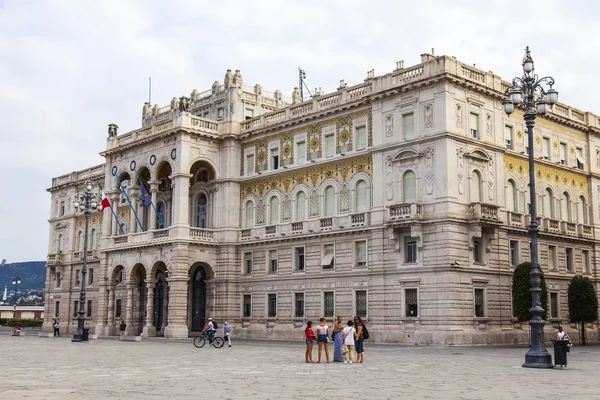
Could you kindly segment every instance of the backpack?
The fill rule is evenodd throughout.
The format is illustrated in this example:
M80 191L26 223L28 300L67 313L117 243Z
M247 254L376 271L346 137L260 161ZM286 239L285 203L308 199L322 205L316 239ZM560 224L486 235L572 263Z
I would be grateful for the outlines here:
M214 320L213 319L212 323L215 330L219 329L218 328L218 325L216 321Z
M364 340L368 340L369 338L369 334L365 324L363 324L363 328L362 332L363 338Z

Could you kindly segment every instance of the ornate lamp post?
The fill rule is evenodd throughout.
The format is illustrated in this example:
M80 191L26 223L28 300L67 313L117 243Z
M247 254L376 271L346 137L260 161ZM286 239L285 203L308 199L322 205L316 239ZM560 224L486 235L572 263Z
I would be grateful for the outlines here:
M524 73L522 78L514 78L511 87L504 93L507 97L503 104L505 112L510 115L519 104L525 109L524 118L527 126L529 152L528 156L529 166L530 210L530 222L529 231L531 238L531 270L530 275L532 302L531 312L533 317L530 321L531 331L531 346L525 357L523 367L534 368L553 368L552 357L546 349L544 342L544 326L545 322L542 317L543 311L541 304L541 273L538 262L538 245L537 241L538 229L536 210L537 205L535 187L534 150L534 127L536 115L544 115L548 110L550 105L556 104L558 100L558 92L553 89L554 81L551 77L538 78L534 71L534 63L528 46L522 64Z
M15 285L14 297L13 314L13 319L16 319L17 296L18 287L18 284L22 283L21 282L20 277L18 273L15 273L12 281L13 285Z
M77 330L71 342L81 342L88 339L84 337L85 313L84 309L86 297L87 252L88 240L88 231L90 215L96 209L102 207L99 204L96 194L92 193L92 184L89 179L85 181L85 190L83 194L79 195L79 199L76 198L73 204L75 208L84 212L85 218L84 246L83 253L83 264L81 272L81 286L78 317Z

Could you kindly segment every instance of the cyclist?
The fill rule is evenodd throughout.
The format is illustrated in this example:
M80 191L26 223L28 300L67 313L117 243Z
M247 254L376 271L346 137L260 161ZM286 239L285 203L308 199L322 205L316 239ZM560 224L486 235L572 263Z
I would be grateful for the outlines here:
M208 335L210 345L211 344L213 343L214 336L216 332L216 330L214 327L212 320L212 318L208 318L208 322L202 331L202 333L207 333Z

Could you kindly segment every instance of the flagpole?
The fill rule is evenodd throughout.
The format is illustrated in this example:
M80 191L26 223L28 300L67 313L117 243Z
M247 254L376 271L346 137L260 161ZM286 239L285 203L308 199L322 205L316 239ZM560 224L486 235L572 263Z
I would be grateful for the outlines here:
M157 216L159 222L162 228L165 228L165 226L160 215L157 210L151 199L150 198L150 203ZM142 183L143 185L143 182L141 178L136 169L133 169L141 184Z
M120 186L120 187L124 194L130 206L132 212L133 212L137 222L140 227L141 230L144 231L144 229L134 208L128 195L127 194L126 190L123 186L117 174L115 173L114 175L118 182Z
M112 205L109 200L109 207L119 227L122 234L125 235L125 233L119 221L117 216L112 207ZM102 185L100 183L98 179L96 179L98 185L101 191L103 191Z

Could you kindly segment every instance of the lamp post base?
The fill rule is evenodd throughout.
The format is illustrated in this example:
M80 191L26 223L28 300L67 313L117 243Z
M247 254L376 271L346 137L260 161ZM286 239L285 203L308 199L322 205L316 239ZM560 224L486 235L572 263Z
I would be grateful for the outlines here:
M72 342L82 342L83 340L82 334L76 334L78 333L74 334L73 339L72 337Z
M521 367L528 368L532 368L551 369L555 367L552 362L552 358L551 354L546 351L537 352L530 350L525 357L525 362Z

